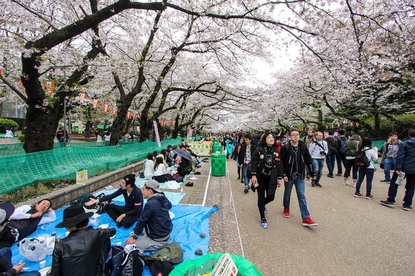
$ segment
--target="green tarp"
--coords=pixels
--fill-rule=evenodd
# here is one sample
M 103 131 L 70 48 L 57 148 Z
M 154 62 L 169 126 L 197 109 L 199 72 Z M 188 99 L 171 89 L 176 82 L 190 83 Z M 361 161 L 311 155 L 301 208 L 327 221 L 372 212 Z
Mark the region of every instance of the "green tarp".
M 212 272 L 217 262 L 222 256 L 225 253 L 211 253 L 196 259 L 188 260 L 178 265 L 168 276 L 194 276 L 206 274 Z M 238 269 L 238 276 L 262 276 L 263 274 L 256 269 L 255 265 L 246 259 L 240 256 L 231 254 L 232 259 Z

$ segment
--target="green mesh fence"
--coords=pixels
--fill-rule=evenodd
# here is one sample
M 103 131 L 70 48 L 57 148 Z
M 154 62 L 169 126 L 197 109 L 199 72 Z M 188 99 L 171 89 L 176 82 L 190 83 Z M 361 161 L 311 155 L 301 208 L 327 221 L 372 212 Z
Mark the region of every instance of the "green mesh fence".
M 10 145 L 10 149 L 4 150 L 10 152 L 20 152 L 14 155 L 9 154 L 0 156 L 0 194 L 7 193 L 30 184 L 37 180 L 40 181 L 52 180 L 75 179 L 77 171 L 84 170 L 88 170 L 88 176 L 92 176 L 120 168 L 128 164 L 145 158 L 147 154 L 156 150 L 159 151 L 169 145 L 179 145 L 181 138 L 176 139 L 170 139 L 162 141 L 160 149 L 156 142 L 146 141 L 141 143 L 135 142 L 121 142 L 120 145 L 108 147 L 103 144 L 94 142 L 86 143 L 72 143 L 68 146 L 64 147 L 56 147 L 52 150 L 26 154 L 22 151 L 16 150 L 18 146 L 22 147 L 22 144 Z
M 12 155 L 25 154 L 25 152 L 23 148 L 23 143 L 16 143 L 14 144 L 0 144 L 0 156 L 7 156 Z

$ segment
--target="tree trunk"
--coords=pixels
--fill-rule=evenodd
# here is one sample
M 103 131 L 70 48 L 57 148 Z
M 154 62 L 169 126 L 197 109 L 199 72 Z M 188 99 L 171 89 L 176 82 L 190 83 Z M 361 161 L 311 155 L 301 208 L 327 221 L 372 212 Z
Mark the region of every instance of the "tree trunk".
M 131 103 L 126 101 L 124 101 L 121 106 L 118 107 L 117 115 L 113 122 L 111 129 L 111 131 L 110 146 L 117 145 L 118 145 L 120 136 L 124 134 L 123 131 L 125 126 L 126 114 Z
M 87 114 L 86 115 L 87 120 L 85 128 L 84 137 L 86 138 L 90 138 L 91 136 L 92 125 L 91 118 L 91 107 L 89 104 L 86 111 Z
M 179 125 L 179 116 L 176 116 L 174 126 L 172 133 L 172 138 L 175 139 L 179 136 L 179 130 L 180 132 Z
M 374 135 L 376 139 L 381 138 L 381 134 L 380 136 L 381 130 L 381 119 L 379 114 L 377 113 L 375 114 L 374 115 L 374 125 L 373 127 Z
M 152 122 L 149 120 L 147 115 L 143 113 L 140 120 L 140 142 L 150 139 L 150 135 L 152 130 Z
M 39 80 L 39 71 L 38 73 L 39 60 L 37 54 L 33 53 L 30 57 L 26 57 L 22 54 L 23 76 L 21 79 L 26 90 L 27 98 L 27 111 L 25 123 L 26 128 L 25 133 L 25 141 L 24 148 L 27 153 L 53 149 L 54 139 L 58 124 L 63 115 L 63 102 L 65 98 L 65 93 L 61 93 L 58 100 L 52 105 L 45 104 L 46 97 Z
M 318 109 L 318 129 L 322 131 L 322 130 L 326 129 L 325 128 L 323 120 L 323 113 L 321 109 Z
M 28 153 L 53 149 L 55 133 L 57 129 L 59 121 L 62 116 L 60 110 L 54 109 L 44 109 L 32 107 L 28 107 L 27 112 L 25 123 L 26 128 L 25 133 L 25 139 L 24 148 L 27 154 Z

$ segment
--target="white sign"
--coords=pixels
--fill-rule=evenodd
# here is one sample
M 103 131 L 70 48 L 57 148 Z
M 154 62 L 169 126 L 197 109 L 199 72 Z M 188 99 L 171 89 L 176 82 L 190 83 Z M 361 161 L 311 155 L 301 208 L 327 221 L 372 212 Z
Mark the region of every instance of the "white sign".
M 235 276 L 238 274 L 238 270 L 235 264 L 230 255 L 231 254 L 225 253 L 219 260 L 211 274 L 211 276 Z

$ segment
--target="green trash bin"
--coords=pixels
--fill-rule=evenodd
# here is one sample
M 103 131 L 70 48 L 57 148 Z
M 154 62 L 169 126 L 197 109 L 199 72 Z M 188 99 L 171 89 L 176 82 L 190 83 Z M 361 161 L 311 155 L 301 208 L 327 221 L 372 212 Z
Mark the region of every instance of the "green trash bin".
M 211 166 L 212 176 L 225 176 L 226 174 L 226 154 L 222 153 L 216 154 L 218 153 L 213 153 L 211 157 Z
M 212 154 L 219 152 L 221 153 L 223 150 L 221 145 L 219 144 L 213 144 L 212 147 Z

